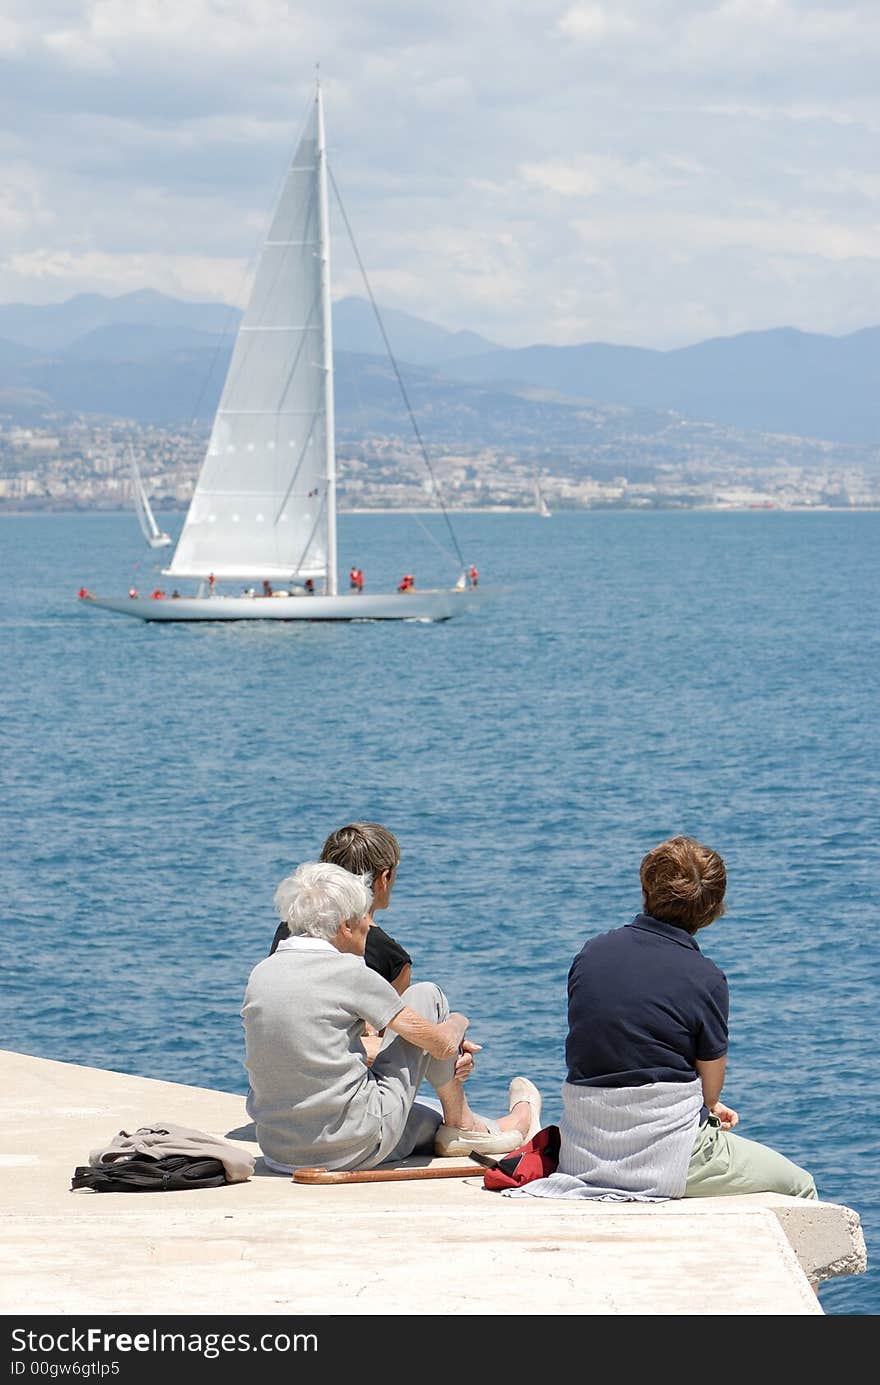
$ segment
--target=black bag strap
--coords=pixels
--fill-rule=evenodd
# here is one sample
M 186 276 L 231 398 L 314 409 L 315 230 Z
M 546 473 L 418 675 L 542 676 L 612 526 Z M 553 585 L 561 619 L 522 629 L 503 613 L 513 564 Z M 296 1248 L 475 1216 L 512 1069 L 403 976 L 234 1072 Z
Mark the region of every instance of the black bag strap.
M 157 1159 L 141 1155 L 122 1157 L 111 1162 L 97 1165 L 79 1166 L 75 1169 L 71 1183 L 71 1190 L 86 1188 L 99 1192 L 136 1192 L 184 1190 L 194 1188 L 221 1186 L 227 1182 L 224 1166 L 219 1159 L 180 1155 L 172 1155 Z

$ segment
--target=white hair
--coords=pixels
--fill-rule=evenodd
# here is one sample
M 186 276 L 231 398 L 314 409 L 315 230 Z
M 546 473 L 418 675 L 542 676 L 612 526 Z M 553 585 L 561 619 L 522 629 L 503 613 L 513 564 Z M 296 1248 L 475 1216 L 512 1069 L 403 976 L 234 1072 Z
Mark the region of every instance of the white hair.
M 332 863 L 315 862 L 300 865 L 294 873 L 282 880 L 275 892 L 274 903 L 280 919 L 287 924 L 291 936 L 306 936 L 332 941 L 342 923 L 360 918 L 369 911 L 372 903 L 372 891 L 362 878 Z

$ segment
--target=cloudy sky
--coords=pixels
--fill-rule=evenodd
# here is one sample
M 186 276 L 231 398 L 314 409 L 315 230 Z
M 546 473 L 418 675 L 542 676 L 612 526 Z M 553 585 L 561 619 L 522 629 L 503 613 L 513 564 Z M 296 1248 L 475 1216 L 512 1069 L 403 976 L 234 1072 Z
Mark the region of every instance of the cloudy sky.
M 115 295 L 146 287 L 184 298 L 241 302 L 279 182 L 308 107 L 316 63 L 321 64 L 331 165 L 378 301 L 454 328 L 470 328 L 508 346 L 597 340 L 665 348 L 741 331 L 787 325 L 839 335 L 880 321 L 880 2 L 874 0 L 353 0 L 2 0 L 0 7 L 0 302 L 46 303 L 89 290 Z M 353 258 L 341 237 L 334 250 L 334 296 L 364 292 Z

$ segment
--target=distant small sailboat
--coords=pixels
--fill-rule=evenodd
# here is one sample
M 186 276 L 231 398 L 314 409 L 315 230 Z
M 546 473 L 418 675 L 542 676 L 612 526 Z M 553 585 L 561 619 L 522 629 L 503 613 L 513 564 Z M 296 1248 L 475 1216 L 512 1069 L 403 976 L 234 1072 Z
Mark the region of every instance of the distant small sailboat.
M 547 518 L 551 517 L 552 513 L 548 506 L 541 489 L 539 481 L 536 476 L 534 483 L 535 511 L 542 517 Z
M 133 501 L 140 526 L 145 539 L 151 548 L 158 549 L 170 546 L 172 542 L 171 536 L 160 530 L 153 514 L 132 447 L 129 445 L 128 451 L 132 478 Z

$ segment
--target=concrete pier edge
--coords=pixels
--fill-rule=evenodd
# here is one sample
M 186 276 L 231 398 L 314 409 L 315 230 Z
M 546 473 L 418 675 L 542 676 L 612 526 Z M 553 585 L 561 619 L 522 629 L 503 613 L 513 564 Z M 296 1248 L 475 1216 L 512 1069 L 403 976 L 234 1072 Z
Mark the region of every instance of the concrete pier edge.
M 265 1170 L 240 1096 L 2 1050 L 0 1054 L 2 1277 L 0 1312 L 6 1315 L 197 1315 L 227 1310 L 238 1315 L 523 1315 L 823 1315 L 814 1287 L 832 1278 L 865 1272 L 867 1255 L 859 1215 L 845 1205 L 763 1195 L 650 1204 L 575 1203 L 502 1197 L 484 1190 L 481 1177 L 323 1187 L 302 1186 Z M 74 1169 L 118 1133 L 167 1120 L 239 1141 L 256 1157 L 254 1176 L 246 1183 L 183 1192 L 128 1195 L 69 1190 Z

